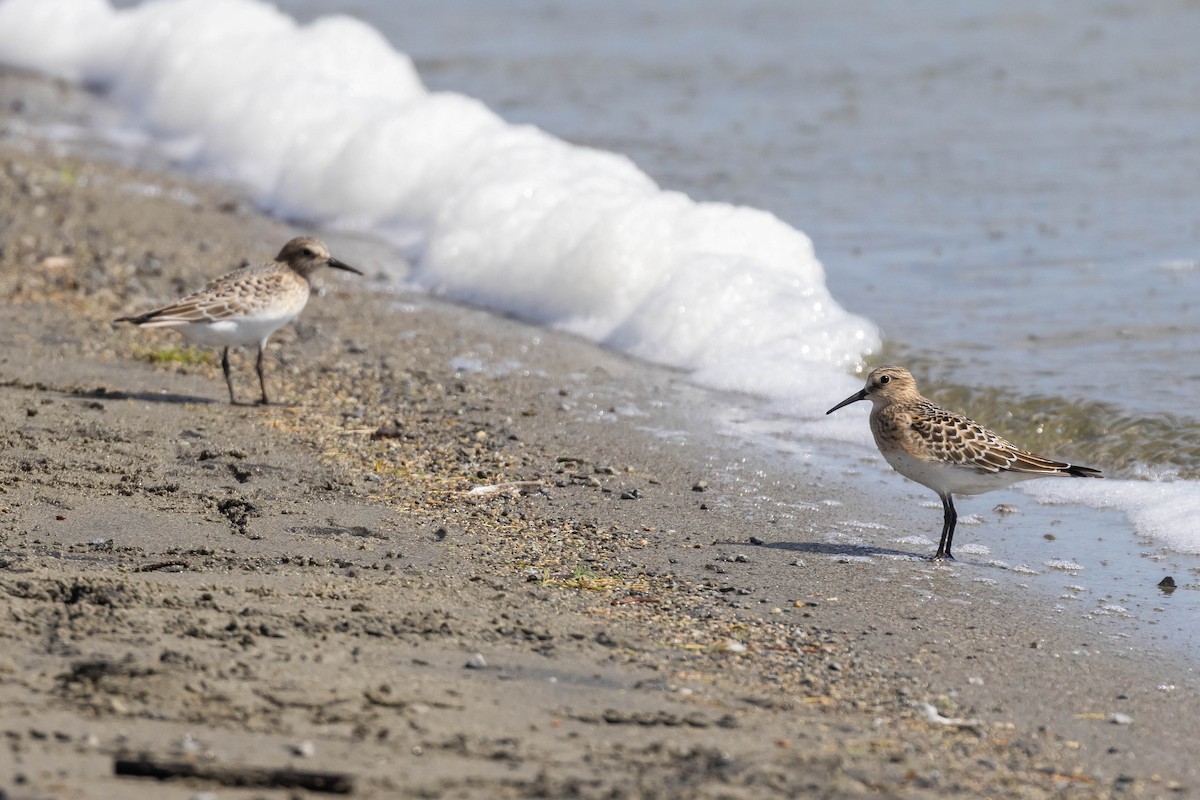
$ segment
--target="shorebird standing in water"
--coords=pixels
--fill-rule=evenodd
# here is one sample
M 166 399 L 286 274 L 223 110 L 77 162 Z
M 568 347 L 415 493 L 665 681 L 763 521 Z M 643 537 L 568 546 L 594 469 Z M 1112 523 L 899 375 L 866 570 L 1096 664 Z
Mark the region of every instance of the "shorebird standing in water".
M 316 237 L 300 236 L 287 242 L 273 261 L 245 267 L 216 278 L 200 289 L 169 305 L 137 315 L 117 318 L 114 322 L 129 322 L 141 328 L 174 327 L 188 342 L 223 348 L 222 363 L 231 403 L 236 404 L 229 363 L 229 347 L 258 344 L 256 367 L 261 391 L 260 405 L 269 403 L 265 385 L 263 362 L 266 343 L 272 333 L 298 316 L 307 303 L 310 293 L 309 275 L 320 266 L 327 266 L 361 275 L 361 271 L 332 257 L 324 243 Z
M 952 494 L 973 495 L 1007 487 L 1019 481 L 1042 477 L 1061 476 L 1102 478 L 1098 470 L 1048 459 L 1023 450 L 965 416 L 943 409 L 922 396 L 912 375 L 902 366 L 884 366 L 870 371 L 864 388 L 831 408 L 829 414 L 849 404 L 866 399 L 872 402 L 870 425 L 877 446 L 888 463 L 902 475 L 935 491 L 944 505 L 944 524 L 935 560 L 952 559 L 951 546 L 957 519 Z

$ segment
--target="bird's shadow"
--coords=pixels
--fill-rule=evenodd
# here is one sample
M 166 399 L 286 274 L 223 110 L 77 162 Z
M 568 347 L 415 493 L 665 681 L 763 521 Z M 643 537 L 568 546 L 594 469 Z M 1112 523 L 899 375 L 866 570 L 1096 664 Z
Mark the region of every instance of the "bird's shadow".
M 102 387 L 95 389 L 62 392 L 64 395 L 84 399 L 112 401 L 117 400 L 131 400 L 181 405 L 186 404 L 214 404 L 220 401 L 207 397 L 167 392 L 156 392 L 112 390 Z
M 299 533 L 318 537 L 344 535 L 355 537 L 387 540 L 387 535 L 364 526 L 355 526 L 345 527 L 333 525 L 308 525 L 304 526 L 292 526 L 285 529 L 291 533 Z
M 771 542 L 760 545 L 766 548 L 805 553 L 816 555 L 864 557 L 885 557 L 929 561 L 930 557 L 922 554 L 866 544 L 846 544 L 819 542 Z
M 924 563 L 933 566 L 968 566 L 1011 571 L 1011 568 L 994 562 L 962 561 L 958 559 L 936 560 L 927 554 L 867 544 L 845 544 L 821 542 L 766 542 L 759 546 L 772 549 L 836 557 L 880 557 Z
M 180 405 L 192 404 L 215 405 L 228 405 L 235 408 L 263 408 L 267 407 L 286 408 L 297 408 L 302 406 L 297 402 L 283 402 L 274 400 L 267 404 L 256 401 L 237 401 L 231 402 L 207 397 L 167 392 L 125 391 L 101 387 L 95 389 L 62 391 L 64 395 L 83 399 L 104 400 L 130 400 Z

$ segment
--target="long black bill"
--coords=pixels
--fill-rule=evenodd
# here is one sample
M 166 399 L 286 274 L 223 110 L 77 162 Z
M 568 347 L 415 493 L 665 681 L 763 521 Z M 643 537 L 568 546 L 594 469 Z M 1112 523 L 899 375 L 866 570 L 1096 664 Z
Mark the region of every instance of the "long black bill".
M 852 403 L 866 399 L 867 395 L 866 387 L 858 392 L 845 399 L 826 412 L 827 415 L 843 407 Z
M 343 262 L 335 258 L 331 257 L 327 262 L 330 267 L 350 272 L 359 275 L 365 275 L 362 271 Z

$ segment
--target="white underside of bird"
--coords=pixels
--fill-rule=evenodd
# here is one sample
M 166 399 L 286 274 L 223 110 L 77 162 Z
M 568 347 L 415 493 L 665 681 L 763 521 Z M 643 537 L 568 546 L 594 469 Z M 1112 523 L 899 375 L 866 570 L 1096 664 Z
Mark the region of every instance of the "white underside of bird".
M 881 452 L 885 459 L 897 472 L 914 481 L 931 489 L 941 495 L 954 494 L 971 496 L 1005 488 L 1022 481 L 1051 476 L 1046 473 L 1033 473 L 1010 470 L 986 471 L 975 467 L 944 462 L 922 460 L 902 451 L 892 450 Z
M 248 316 L 215 320 L 211 322 L 199 322 L 192 320 L 165 318 L 156 319 L 142 325 L 143 328 L 175 328 L 189 343 L 217 347 L 256 345 L 264 342 L 277 330 L 298 317 L 298 309 L 296 313 Z

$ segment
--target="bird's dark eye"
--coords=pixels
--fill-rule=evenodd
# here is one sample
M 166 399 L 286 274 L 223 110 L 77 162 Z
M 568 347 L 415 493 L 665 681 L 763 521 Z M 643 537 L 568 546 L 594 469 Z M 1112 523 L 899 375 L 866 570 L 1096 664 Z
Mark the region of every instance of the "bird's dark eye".
M 882 386 L 882 384 L 886 384 L 890 382 L 891 378 L 890 376 L 885 374 L 879 378 L 879 382 Z
M 314 257 L 316 254 L 312 248 L 306 247 L 303 251 L 304 254 L 309 257 Z

